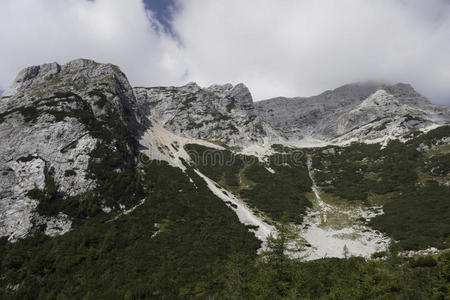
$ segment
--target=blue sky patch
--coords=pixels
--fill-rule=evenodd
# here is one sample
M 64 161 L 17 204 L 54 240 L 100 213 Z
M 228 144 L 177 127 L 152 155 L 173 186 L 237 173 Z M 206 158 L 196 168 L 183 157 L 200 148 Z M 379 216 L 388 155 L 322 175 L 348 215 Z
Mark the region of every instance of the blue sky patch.
M 173 10 L 176 9 L 174 0 L 144 0 L 145 8 L 150 10 L 155 13 L 156 18 L 161 24 L 167 32 L 173 34 L 171 26 L 172 16 Z

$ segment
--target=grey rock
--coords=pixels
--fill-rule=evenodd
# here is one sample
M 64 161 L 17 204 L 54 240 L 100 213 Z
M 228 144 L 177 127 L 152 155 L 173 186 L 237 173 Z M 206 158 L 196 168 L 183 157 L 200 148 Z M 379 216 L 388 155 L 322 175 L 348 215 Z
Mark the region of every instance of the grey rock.
M 103 120 L 109 118 L 126 126 L 128 135 L 138 138 L 147 128 L 157 124 L 165 128 L 163 135 L 168 135 L 166 130 L 184 137 L 207 140 L 238 148 L 264 145 L 263 149 L 270 149 L 270 144 L 295 142 L 306 137 L 311 137 L 337 144 L 354 140 L 380 142 L 385 142 L 393 138 L 402 138 L 410 131 L 439 126 L 450 122 L 450 107 L 434 105 L 407 84 L 388 85 L 379 83 L 358 83 L 346 85 L 313 97 L 276 98 L 254 103 L 249 89 L 243 84 L 213 85 L 204 89 L 193 82 L 181 87 L 131 87 L 125 75 L 114 65 L 97 63 L 91 60 L 78 59 L 63 65 L 52 63 L 26 68 L 19 73 L 11 87 L 2 94 L 0 100 L 0 211 L 0 236 L 6 236 L 11 241 L 23 238 L 38 228 L 45 228 L 45 233 L 51 236 L 63 234 L 70 230 L 72 221 L 69 216 L 60 213 L 53 217 L 39 215 L 37 209 L 39 202 L 28 195 L 31 190 L 44 189 L 48 175 L 54 180 L 63 199 L 82 195 L 96 188 L 98 182 L 88 174 L 88 165 L 95 160 L 90 154 L 100 144 L 115 148 L 114 141 L 105 140 L 101 135 L 90 129 L 90 124 L 83 116 L 89 116 L 88 120 Z M 114 208 L 104 205 L 103 209 L 107 214 Z M 323 153 L 333 153 L 338 150 L 331 148 Z M 130 143 L 129 156 L 135 154 Z M 423 150 L 427 145 L 420 145 L 418 149 Z M 438 143 L 449 143 L 447 138 Z M 117 207 L 126 208 L 119 202 Z
M 64 198 L 81 195 L 95 188 L 96 184 L 95 180 L 87 176 L 88 165 L 93 159 L 90 154 L 103 140 L 94 137 L 89 130 L 87 123 L 83 123 L 81 117 L 86 114 L 98 119 L 113 114 L 129 128 L 131 134 L 140 126 L 136 119 L 136 103 L 133 91 L 126 77 L 116 66 L 109 64 L 100 64 L 90 60 L 78 59 L 63 65 L 52 63 L 26 68 L 19 73 L 11 87 L 3 93 L 0 99 L 0 183 L 0 236 L 6 236 L 12 241 L 24 237 L 38 227 L 45 227 L 45 233 L 52 236 L 65 233 L 70 229 L 71 221 L 69 217 L 61 213 L 55 217 L 40 216 L 36 211 L 38 201 L 29 197 L 28 192 L 36 188 L 43 190 L 46 177 L 50 174 L 58 187 L 58 192 Z
M 357 83 L 343 86 L 332 91 L 328 91 L 316 96 L 305 98 L 275 98 L 255 103 L 258 114 L 275 128 L 290 139 L 301 139 L 305 136 L 309 136 L 327 141 L 338 140 L 341 135 L 346 139 L 374 139 L 393 134 L 400 135 L 414 129 L 422 128 L 436 124 L 443 125 L 450 121 L 450 107 L 433 105 L 428 100 L 418 93 L 408 84 L 389 85 L 374 83 Z M 357 129 L 365 126 L 363 131 Z
M 139 108 L 151 121 L 162 124 L 166 129 L 186 137 L 204 139 L 223 143 L 232 146 L 241 146 L 253 143 L 262 143 L 266 139 L 279 140 L 278 134 L 265 122 L 257 114 L 254 108 L 252 97 L 247 87 L 241 83 L 235 86 L 230 84 L 220 85 L 213 85 L 207 88 L 201 88 L 194 82 L 181 87 L 160 87 L 148 88 L 138 87 L 134 89 Z

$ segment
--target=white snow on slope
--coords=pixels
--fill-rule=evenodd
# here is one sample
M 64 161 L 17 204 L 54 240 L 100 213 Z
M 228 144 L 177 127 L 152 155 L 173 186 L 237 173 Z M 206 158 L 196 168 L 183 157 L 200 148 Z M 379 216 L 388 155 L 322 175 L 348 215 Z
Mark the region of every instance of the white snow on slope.
M 257 230 L 252 230 L 255 234 L 256 237 L 265 243 L 269 235 L 274 235 L 276 231 L 274 227 L 270 225 L 265 222 L 260 218 L 253 213 L 251 209 L 242 201 L 236 198 L 233 194 L 221 187 L 215 182 L 197 170 L 194 171 L 205 180 L 209 189 L 218 197 L 228 204 L 236 213 L 241 223 L 248 225 L 258 226 Z M 229 204 L 232 203 L 235 207 Z M 263 246 L 264 249 L 264 243 Z
M 153 126 L 146 131 L 140 141 L 140 144 L 146 149 L 140 150 L 152 160 L 159 160 L 166 161 L 171 165 L 186 170 L 181 159 L 189 162 L 191 160 L 189 155 L 183 147 L 187 144 L 197 144 L 216 149 L 223 150 L 224 148 L 215 144 L 205 141 L 196 139 L 181 137 L 169 131 L 158 123 L 154 123 Z M 238 199 L 230 192 L 221 187 L 215 182 L 197 170 L 194 171 L 205 180 L 209 189 L 218 197 L 226 203 L 237 215 L 241 223 L 259 227 L 256 229 L 250 229 L 255 235 L 259 239 L 263 242 L 263 249 L 267 238 L 271 234 L 275 234 L 276 230 L 273 226 L 266 223 L 259 217 L 242 201 Z
M 308 157 L 308 165 L 310 176 L 313 182 L 312 189 L 315 195 L 315 201 L 305 217 L 302 225 L 303 231 L 300 235 L 311 245 L 306 251 L 305 260 L 312 260 L 327 257 L 334 257 L 343 258 L 346 256 L 358 256 L 369 257 L 373 253 L 385 250 L 390 242 L 389 238 L 381 233 L 366 226 L 358 221 L 359 217 L 367 220 L 383 213 L 381 207 L 366 208 L 362 206 L 356 207 L 343 207 L 331 205 L 323 201 L 320 196 L 320 189 L 316 186 L 311 169 L 311 159 Z
M 272 148 L 272 144 L 268 138 L 266 138 L 263 143 L 257 144 L 258 143 L 246 145 L 237 153 L 245 155 L 253 156 L 257 157 L 262 163 L 266 157 L 274 153 L 274 151 Z

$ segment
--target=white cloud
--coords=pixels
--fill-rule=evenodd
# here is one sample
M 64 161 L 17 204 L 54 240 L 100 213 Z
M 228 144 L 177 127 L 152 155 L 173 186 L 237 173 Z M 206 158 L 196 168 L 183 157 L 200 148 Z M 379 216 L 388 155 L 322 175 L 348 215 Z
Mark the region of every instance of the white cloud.
M 77 0 L 0 0 L 0 9 L 2 15 L 0 22 L 0 36 L 2 43 L 0 50 L 0 89 L 5 89 L 11 82 L 20 69 L 26 66 L 56 61 L 62 63 L 79 57 L 90 58 L 100 62 L 109 62 L 119 65 L 133 84 L 140 85 L 178 84 L 182 82 L 185 71 L 179 47 L 170 37 L 159 33 L 154 27 L 158 26 L 146 12 L 143 3 L 139 0 L 99 0 L 93 1 Z
M 450 103 L 450 6 L 447 0 L 282 0 L 225 0 L 178 0 L 179 10 L 174 17 L 173 30 L 181 41 L 181 45 L 170 36 L 158 31 L 154 19 L 147 14 L 140 0 L 0 0 L 0 36 L 2 43 L 0 50 L 0 89 L 6 89 L 21 67 L 53 61 L 64 62 L 74 58 L 82 57 L 118 64 L 134 85 L 159 85 L 182 84 L 188 81 L 196 81 L 203 85 L 230 82 L 245 82 L 250 88 L 256 100 L 281 95 L 289 96 L 310 95 L 351 82 L 367 80 L 380 80 L 392 82 L 410 82 L 421 92 L 435 102 Z
M 450 100 L 450 5 L 444 1 L 432 1 L 342 0 L 285 0 L 281 1 L 261 0 L 238 0 L 216 1 L 198 0 L 180 1 L 180 5 L 184 5 L 176 17 L 174 26 L 185 45 L 184 54 L 191 78 L 204 84 L 229 81 L 236 82 L 243 81 L 250 87 L 256 99 L 280 95 L 293 96 L 314 94 L 346 83 L 367 80 L 379 80 L 393 82 L 410 82 L 426 95 L 437 101 Z

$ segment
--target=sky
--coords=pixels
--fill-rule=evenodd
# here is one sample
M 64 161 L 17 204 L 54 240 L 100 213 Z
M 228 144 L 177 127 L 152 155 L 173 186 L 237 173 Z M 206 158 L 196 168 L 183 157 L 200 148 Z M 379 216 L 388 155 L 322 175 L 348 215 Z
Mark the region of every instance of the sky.
M 7 88 L 21 69 L 25 67 L 55 61 L 61 64 L 80 57 L 116 64 L 126 73 L 133 86 L 182 85 L 195 80 L 201 86 L 242 82 L 248 86 L 255 100 L 260 100 L 278 96 L 310 96 L 351 82 L 370 81 L 393 83 L 402 82 L 409 83 L 434 103 L 450 105 L 450 0 L 444 0 L 249 0 L 0 0 L 0 39 L 0 91 Z

